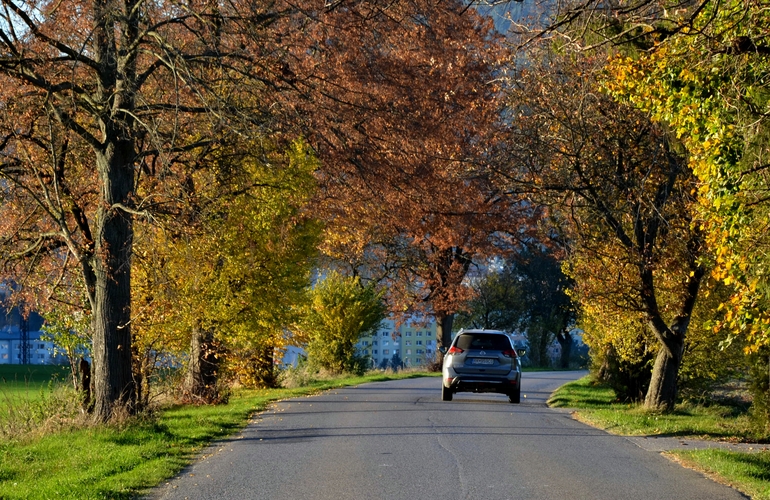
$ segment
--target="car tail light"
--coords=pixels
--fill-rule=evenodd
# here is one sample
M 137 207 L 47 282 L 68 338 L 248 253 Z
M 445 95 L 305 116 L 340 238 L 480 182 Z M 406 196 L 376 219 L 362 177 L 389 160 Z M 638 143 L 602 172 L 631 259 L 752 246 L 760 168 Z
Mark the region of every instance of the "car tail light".
M 502 355 L 508 357 L 516 357 L 516 353 L 515 350 L 511 349 L 509 349 L 502 352 Z
M 448 354 L 459 354 L 464 352 L 464 350 L 454 346 L 452 346 L 447 353 Z

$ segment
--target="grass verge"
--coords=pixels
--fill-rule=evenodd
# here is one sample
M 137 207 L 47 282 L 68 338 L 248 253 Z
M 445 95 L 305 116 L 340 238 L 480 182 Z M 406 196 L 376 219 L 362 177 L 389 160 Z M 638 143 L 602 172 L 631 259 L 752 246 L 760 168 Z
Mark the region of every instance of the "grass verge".
M 2 364 L 0 368 L 0 408 L 11 401 L 22 399 L 38 399 L 42 390 L 46 389 L 51 385 L 59 385 L 64 383 L 70 376 L 69 368 L 65 366 L 53 365 L 10 365 Z
M 23 439 L 0 442 L 0 499 L 33 499 L 64 498 L 84 500 L 91 499 L 130 499 L 174 475 L 193 460 L 198 452 L 212 441 L 232 434 L 244 427 L 253 413 L 263 410 L 270 402 L 315 393 L 323 390 L 366 383 L 429 375 L 420 373 L 394 373 L 335 379 L 315 382 L 310 386 L 292 389 L 240 390 L 231 395 L 229 404 L 216 406 L 179 406 L 165 409 L 150 417 L 132 419 L 119 426 L 100 426 L 71 429 Z
M 653 413 L 645 410 L 638 405 L 616 403 L 614 393 L 610 388 L 592 383 L 589 376 L 575 382 L 567 384 L 555 392 L 549 402 L 549 406 L 575 409 L 574 416 L 579 420 L 612 433 L 622 435 L 668 436 L 739 442 L 767 442 L 769 436 L 759 434 L 748 415 L 746 405 L 712 403 L 707 405 L 679 404 L 671 414 Z M 708 474 L 720 482 L 730 485 L 754 499 L 770 500 L 770 451 L 764 451 L 765 445 L 759 445 L 753 452 L 740 452 L 714 449 L 681 451 L 677 450 L 667 453 L 686 466 Z
M 678 451 L 672 454 L 674 459 L 683 465 L 703 472 L 720 482 L 731 485 L 754 500 L 770 500 L 770 452 L 744 453 L 724 450 L 708 449 L 710 450 Z

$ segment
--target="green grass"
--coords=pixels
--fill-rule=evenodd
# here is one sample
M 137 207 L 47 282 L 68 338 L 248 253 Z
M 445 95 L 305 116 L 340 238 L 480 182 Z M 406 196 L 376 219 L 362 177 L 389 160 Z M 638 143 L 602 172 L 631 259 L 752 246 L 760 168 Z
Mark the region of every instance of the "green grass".
M 707 450 L 685 451 L 676 451 L 671 453 L 684 465 L 704 472 L 713 476 L 722 483 L 729 484 L 755 500 L 770 500 L 770 452 L 743 453 L 723 450 L 711 449 Z
M 670 414 L 653 413 L 645 410 L 638 405 L 621 404 L 616 402 L 614 392 L 607 387 L 592 383 L 589 376 L 575 382 L 567 384 L 554 393 L 549 403 L 553 407 L 576 408 L 575 417 L 588 424 L 621 435 L 671 436 L 719 440 L 751 442 L 758 441 L 767 442 L 769 436 L 758 434 L 747 414 L 745 405 L 712 404 L 704 405 L 681 404 Z M 770 500 L 770 451 L 764 451 L 767 445 L 760 444 L 751 452 L 738 452 L 715 449 L 669 452 L 685 465 L 709 474 L 722 483 L 729 484 L 754 499 Z
M 40 398 L 41 391 L 45 391 L 51 385 L 60 385 L 70 377 L 69 367 L 57 365 L 8 365 L 2 364 L 0 368 L 0 408 L 7 404 L 9 400 L 28 399 L 36 399 Z
M 549 401 L 549 405 L 556 407 L 574 408 L 578 410 L 574 416 L 580 420 L 616 434 L 631 435 L 689 437 L 718 440 L 743 441 L 764 441 L 768 436 L 758 435 L 747 414 L 745 407 L 723 404 L 698 405 L 686 403 L 677 405 L 674 412 L 666 414 L 648 411 L 636 404 L 624 404 L 616 402 L 614 393 L 609 387 L 592 384 L 590 377 L 586 377 L 575 382 L 569 383 L 557 390 Z
M 171 477 L 193 460 L 198 452 L 213 440 L 230 435 L 243 427 L 253 413 L 262 410 L 272 401 L 314 393 L 322 390 L 364 383 L 427 375 L 416 373 L 393 374 L 378 374 L 316 382 L 310 386 L 294 389 L 244 390 L 234 393 L 228 405 L 210 406 L 183 406 L 168 408 L 151 417 L 136 418 L 119 427 L 112 426 L 72 429 L 19 440 L 0 442 L 0 499 L 20 499 L 68 498 L 73 499 L 129 499 Z

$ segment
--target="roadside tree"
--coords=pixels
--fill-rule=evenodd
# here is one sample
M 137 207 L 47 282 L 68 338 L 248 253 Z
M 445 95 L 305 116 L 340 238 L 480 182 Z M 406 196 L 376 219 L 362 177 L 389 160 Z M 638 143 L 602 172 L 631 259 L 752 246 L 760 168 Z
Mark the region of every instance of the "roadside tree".
M 603 308 L 614 309 L 625 315 L 635 313 L 657 339 L 658 348 L 650 385 L 645 398 L 645 407 L 670 411 L 676 402 L 678 374 L 684 352 L 686 335 L 705 270 L 699 259 L 704 250 L 701 232 L 695 221 L 695 193 L 697 186 L 687 161 L 665 129 L 652 123 L 646 114 L 622 105 L 600 92 L 596 78 L 603 66 L 603 57 L 561 56 L 551 49 L 530 54 L 530 64 L 521 68 L 510 95 L 512 112 L 515 117 L 510 142 L 513 170 L 503 173 L 515 179 L 523 165 L 529 178 L 515 180 L 527 183 L 552 210 L 570 246 L 570 275 L 575 281 L 575 296 L 586 315 Z
M 713 253 L 714 277 L 735 290 L 720 305 L 724 315 L 715 327 L 725 329 L 745 340 L 747 349 L 752 351 L 770 343 L 770 313 L 767 248 L 770 244 L 766 230 L 770 207 L 767 197 L 768 148 L 767 139 L 770 129 L 767 112 L 770 68 L 767 56 L 770 52 L 766 37 L 770 24 L 770 15 L 761 1 L 704 2 L 691 26 L 657 43 L 652 51 L 635 58 L 619 57 L 612 61 L 607 87 L 618 98 L 650 112 L 654 119 L 667 125 L 679 137 L 689 153 L 690 166 L 701 181 L 699 192 L 704 231 Z
M 537 210 L 496 187 L 485 172 L 485 166 L 494 160 L 493 150 L 500 123 L 501 64 L 510 56 L 490 21 L 459 0 L 444 2 L 421 0 L 383 4 L 372 2 L 347 3 L 325 11 L 316 4 L 319 22 L 307 26 L 291 52 L 296 65 L 288 67 L 296 81 L 297 90 L 314 99 L 290 103 L 307 122 L 307 138 L 320 155 L 320 211 L 329 231 L 323 249 L 333 260 L 348 263 L 351 272 L 388 285 L 388 305 L 394 313 L 424 313 L 436 318 L 438 347 L 449 345 L 454 314 L 471 293 L 463 281 L 474 261 L 516 246 L 520 239 L 526 239 Z
M 38 292 L 38 298 L 67 301 L 59 285 L 83 283 L 93 320 L 94 419 L 106 420 L 116 412 L 135 412 L 137 391 L 132 373 L 131 300 L 131 264 L 135 216 L 146 217 L 152 210 L 166 208 L 184 195 L 188 170 L 200 166 L 231 130 L 249 131 L 264 121 L 265 111 L 247 103 L 262 103 L 256 96 L 266 86 L 257 72 L 262 51 L 244 31 L 266 26 L 276 15 L 256 5 L 241 2 L 211 3 L 121 1 L 19 2 L 3 0 L 0 16 L 0 101 L 4 102 L 0 133 L 3 188 L 0 222 L 6 276 L 14 277 L 27 293 Z

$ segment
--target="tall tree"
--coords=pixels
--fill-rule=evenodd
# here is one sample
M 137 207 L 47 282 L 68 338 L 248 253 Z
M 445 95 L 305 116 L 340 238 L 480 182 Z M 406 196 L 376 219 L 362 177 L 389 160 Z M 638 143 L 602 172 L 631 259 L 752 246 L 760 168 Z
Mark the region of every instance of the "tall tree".
M 483 167 L 495 159 L 492 151 L 500 119 L 500 64 L 509 56 L 490 22 L 459 0 L 444 2 L 416 0 L 384 3 L 374 2 L 343 3 L 324 12 L 319 2 L 313 4 L 319 21 L 302 32 L 305 38 L 295 43 L 292 54 L 297 63 L 287 68 L 295 77 L 297 90 L 314 97 L 312 101 L 291 103 L 308 121 L 308 140 L 316 147 L 323 166 L 320 174 L 321 210 L 330 230 L 324 247 L 331 256 L 351 263 L 357 272 L 390 284 L 389 301 L 394 312 L 419 310 L 436 317 L 438 346 L 449 344 L 454 313 L 470 292 L 463 282 L 472 263 L 497 251 L 494 243 L 507 238 L 506 249 L 515 246 L 513 240 L 526 237 L 535 209 L 510 198 L 485 175 Z
M 136 387 L 131 372 L 131 265 L 134 217 L 184 197 L 186 168 L 197 165 L 233 127 L 250 129 L 264 120 L 260 108 L 246 104 L 262 102 L 254 96 L 265 86 L 255 73 L 262 50 L 243 34 L 247 28 L 263 26 L 276 16 L 253 3 L 241 2 L 147 2 L 139 0 L 108 0 L 49 2 L 3 0 L 0 16 L 0 100 L 5 104 L 0 124 L 1 172 L 4 188 L 0 219 L 7 273 L 28 290 L 41 290 L 44 298 L 55 297 L 62 283 L 81 283 L 86 290 L 93 319 L 94 417 L 105 421 L 117 410 L 135 410 Z
M 473 290 L 473 296 L 458 314 L 456 320 L 456 325 L 461 328 L 476 328 L 506 330 L 513 331 L 518 325 L 518 319 L 522 316 L 521 297 L 523 292 L 518 283 L 513 271 L 513 266 L 506 262 L 501 266 L 499 262 L 493 262 L 485 274 L 478 276 L 474 276 L 469 279 L 469 285 Z
M 514 166 L 527 166 L 532 189 L 545 195 L 542 200 L 552 206 L 565 225 L 571 247 L 575 253 L 573 271 L 578 293 L 586 307 L 593 301 L 606 301 L 639 315 L 657 339 L 659 347 L 645 404 L 649 408 L 671 410 L 676 402 L 678 373 L 684 351 L 686 334 L 705 271 L 699 260 L 704 248 L 699 226 L 694 224 L 696 179 L 664 128 L 654 125 L 647 115 L 622 105 L 600 92 L 595 78 L 603 62 L 602 58 L 560 57 L 552 52 L 538 52 L 528 66 L 522 68 L 510 101 L 516 114 L 511 145 L 515 153 Z M 520 171 L 516 167 L 510 175 L 514 176 Z
M 765 250 L 770 244 L 766 230 L 770 204 L 767 197 L 768 182 L 767 178 L 770 124 L 767 112 L 770 70 L 770 46 L 767 41 L 770 18 L 765 3 L 752 1 L 728 1 L 724 2 L 703 2 L 689 29 L 663 39 L 652 50 L 637 57 L 618 57 L 613 60 L 607 85 L 616 97 L 650 112 L 653 118 L 669 126 L 681 139 L 689 153 L 690 166 L 702 182 L 699 190 L 701 214 L 708 241 L 713 250 L 714 276 L 733 288 L 733 292 L 721 306 L 725 314 L 718 326 L 747 339 L 749 349 L 754 350 L 770 343 L 770 285 L 766 278 L 770 261 Z

